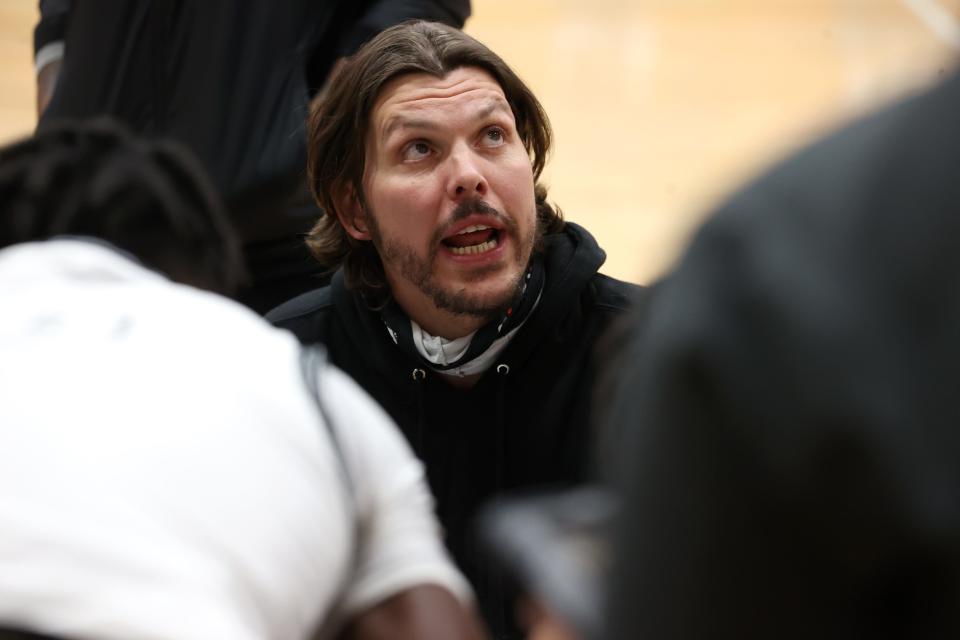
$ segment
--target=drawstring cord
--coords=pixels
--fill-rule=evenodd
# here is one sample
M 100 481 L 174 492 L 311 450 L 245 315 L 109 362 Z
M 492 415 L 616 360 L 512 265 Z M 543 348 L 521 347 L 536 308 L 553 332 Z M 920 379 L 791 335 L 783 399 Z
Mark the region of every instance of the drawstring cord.
M 501 363 L 494 368 L 497 375 L 497 390 L 496 397 L 497 413 L 495 467 L 495 485 L 496 491 L 494 500 L 498 500 L 505 488 L 504 472 L 506 465 L 506 456 L 505 437 L 506 427 L 504 422 L 505 414 L 505 393 L 507 378 L 510 371 L 509 365 Z M 488 577 L 494 593 L 506 594 L 506 576 L 503 567 L 495 565 L 489 570 Z M 509 627 L 512 619 L 512 609 L 503 602 L 502 605 L 496 608 L 497 625 L 500 629 Z
M 495 370 L 498 375 L 497 394 L 497 421 L 495 463 L 495 486 L 498 493 L 504 490 L 504 475 L 506 451 L 505 446 L 505 394 L 506 382 L 510 369 L 509 365 L 501 363 L 496 366 Z
M 495 494 L 501 494 L 505 488 L 506 451 L 505 442 L 506 427 L 505 423 L 506 405 L 505 400 L 507 379 L 511 368 L 505 363 L 499 363 L 494 369 L 497 378 L 496 405 L 496 427 L 495 431 L 496 445 L 494 466 L 495 470 Z M 425 456 L 424 444 L 425 428 L 424 402 L 426 371 L 421 368 L 414 368 L 410 373 L 415 388 L 417 417 L 416 426 L 415 450 L 422 460 Z M 501 568 L 491 567 L 486 570 L 486 579 L 491 585 L 495 593 L 505 593 L 506 577 Z M 494 616 L 498 618 L 498 626 L 502 628 L 509 625 L 512 618 L 511 609 L 497 606 Z
M 416 368 L 412 370 L 411 376 L 414 382 L 416 398 L 416 409 L 417 413 L 415 451 L 422 460 L 425 456 L 424 443 L 424 422 L 425 422 L 423 401 L 426 372 L 423 368 Z

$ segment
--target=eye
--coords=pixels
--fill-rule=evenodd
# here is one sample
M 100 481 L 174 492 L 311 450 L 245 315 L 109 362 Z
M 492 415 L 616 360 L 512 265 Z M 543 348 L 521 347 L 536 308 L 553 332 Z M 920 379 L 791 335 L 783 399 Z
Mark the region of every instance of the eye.
M 431 151 L 431 147 L 426 141 L 420 140 L 416 140 L 404 146 L 402 153 L 403 161 L 415 161 L 420 160 L 428 156 Z
M 483 146 L 490 147 L 496 147 L 504 144 L 506 135 L 504 131 L 501 127 L 494 126 L 489 128 L 484 131 L 481 142 Z

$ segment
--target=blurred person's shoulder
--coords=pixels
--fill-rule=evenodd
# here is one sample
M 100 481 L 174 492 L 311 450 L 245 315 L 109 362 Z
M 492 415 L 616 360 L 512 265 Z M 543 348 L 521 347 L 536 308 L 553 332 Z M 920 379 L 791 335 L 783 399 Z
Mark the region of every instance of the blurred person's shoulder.
M 955 73 L 945 80 L 924 90 L 902 97 L 866 116 L 847 124 L 788 157 L 732 196 L 703 228 L 707 234 L 720 229 L 737 229 L 732 235 L 768 235 L 774 238 L 782 234 L 788 242 L 797 242 L 806 236 L 833 230 L 833 237 L 846 242 L 844 233 L 891 218 L 899 219 L 903 208 L 927 207 L 938 204 L 929 200 L 937 194 L 960 189 L 960 181 L 954 180 L 960 161 L 960 120 L 955 116 L 960 107 L 960 73 Z

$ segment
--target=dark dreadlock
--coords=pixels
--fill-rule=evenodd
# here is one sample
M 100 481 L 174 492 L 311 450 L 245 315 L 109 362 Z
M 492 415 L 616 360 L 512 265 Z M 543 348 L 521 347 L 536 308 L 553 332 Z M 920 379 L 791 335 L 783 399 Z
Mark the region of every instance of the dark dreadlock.
M 143 264 L 178 281 L 223 293 L 231 293 L 244 278 L 240 245 L 220 201 L 201 168 L 187 149 L 170 142 L 150 142 L 136 139 L 118 126 L 103 120 L 84 123 L 63 123 L 0 150 L 0 247 L 64 235 L 97 237 L 136 256 Z

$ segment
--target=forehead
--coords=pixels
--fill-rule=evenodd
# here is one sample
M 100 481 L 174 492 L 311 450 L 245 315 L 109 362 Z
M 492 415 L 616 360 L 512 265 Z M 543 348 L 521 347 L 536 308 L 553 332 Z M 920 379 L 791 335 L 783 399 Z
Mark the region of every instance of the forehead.
M 463 67 L 454 70 L 441 78 L 425 73 L 405 74 L 391 80 L 383 87 L 371 113 L 371 133 L 381 140 L 398 127 L 411 122 L 424 123 L 436 118 L 461 116 L 468 117 L 484 112 L 501 111 L 513 115 L 504 93 L 496 79 L 485 70 L 473 67 Z

